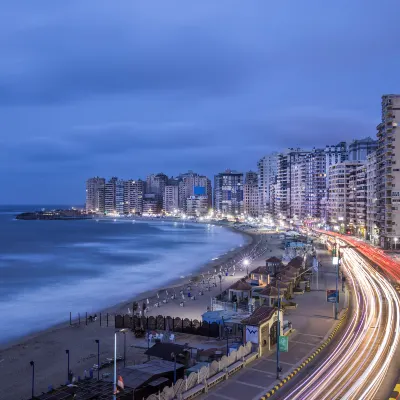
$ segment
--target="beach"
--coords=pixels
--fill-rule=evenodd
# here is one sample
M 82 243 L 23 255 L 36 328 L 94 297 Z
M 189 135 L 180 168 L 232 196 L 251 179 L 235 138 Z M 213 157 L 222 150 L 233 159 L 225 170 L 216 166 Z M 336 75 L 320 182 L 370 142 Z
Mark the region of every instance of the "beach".
M 114 306 L 101 310 L 103 320 L 101 327 L 98 320 L 86 326 L 83 315 L 79 326 L 75 319 L 71 327 L 67 322 L 17 340 L 2 347 L 0 351 L 0 385 L 1 389 L 0 399 L 26 399 L 30 397 L 31 377 L 31 370 L 30 361 L 35 361 L 35 385 L 37 394 L 48 390 L 49 385 L 56 387 L 67 382 L 67 358 L 65 350 L 70 350 L 70 368 L 76 376 L 84 377 L 84 370 L 88 371 L 97 361 L 97 348 L 96 339 L 100 340 L 100 356 L 101 360 L 112 356 L 114 332 L 114 314 L 126 314 L 135 300 L 140 304 L 145 300 L 149 299 L 150 310 L 147 315 L 170 315 L 174 317 L 185 316 L 195 319 L 200 319 L 201 314 L 206 311 L 212 297 L 217 295 L 220 290 L 219 285 L 194 301 L 186 300 L 185 307 L 180 307 L 178 300 L 172 301 L 159 307 L 154 307 L 157 297 L 157 293 L 172 292 L 188 285 L 191 277 L 206 274 L 231 259 L 239 260 L 255 240 L 259 240 L 260 235 L 250 233 L 247 240 L 247 244 L 222 255 L 215 260 L 211 261 L 184 277 L 170 282 L 157 288 L 156 282 L 151 290 L 144 292 Z M 127 347 L 127 364 L 139 363 L 148 359 L 143 355 L 146 342 L 141 341 L 141 348 L 136 347 L 140 341 L 130 332 L 126 335 Z M 223 277 L 222 290 L 224 290 L 246 272 L 237 270 L 234 276 Z M 271 242 L 271 254 L 277 253 L 277 245 Z M 119 355 L 123 353 L 122 338 L 118 348 Z M 109 327 L 106 326 L 105 316 L 109 312 Z M 5 393 L 14 393 L 11 397 Z M 188 260 L 189 268 L 192 261 Z

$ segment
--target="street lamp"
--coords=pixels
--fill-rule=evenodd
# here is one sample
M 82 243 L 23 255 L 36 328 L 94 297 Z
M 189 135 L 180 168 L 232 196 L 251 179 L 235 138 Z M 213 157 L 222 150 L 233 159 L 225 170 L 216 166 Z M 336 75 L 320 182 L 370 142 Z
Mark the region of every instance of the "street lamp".
M 113 400 L 116 400 L 117 388 L 117 335 L 119 332 L 123 333 L 127 331 L 127 329 L 125 328 L 114 332 L 116 333 L 114 335 L 114 383 L 114 387 Z
M 249 275 L 249 271 L 248 267 L 249 265 L 249 261 L 248 259 L 244 259 L 243 264 L 246 268 L 247 274 L 248 275 Z
M 70 381 L 70 352 L 68 349 L 66 350 L 65 351 L 67 355 L 67 381 L 69 385 Z
M 95 341 L 97 344 L 97 353 L 98 365 L 97 372 L 98 370 L 97 375 L 98 375 L 97 377 L 99 381 L 100 379 L 99 380 L 100 370 L 100 342 L 97 338 Z
M 222 276 L 221 271 L 218 275 L 220 282 L 220 289 L 221 301 L 222 299 Z
M 277 326 L 277 345 L 276 350 L 277 350 L 276 354 L 276 358 L 277 378 L 279 381 L 280 377 L 281 368 L 279 364 L 279 354 L 280 328 L 280 308 L 281 304 L 280 297 L 280 285 L 281 277 L 279 274 L 277 277 L 276 275 L 278 294 L 278 307 Z
M 395 250 L 397 250 L 397 244 L 398 238 L 396 237 L 394 238 L 395 246 Z
M 176 355 L 173 351 L 171 354 L 171 358 L 175 359 L 174 360 L 174 375 L 173 382 L 175 386 L 176 380 Z
M 32 366 L 32 379 L 31 396 L 33 400 L 34 397 L 34 386 L 35 370 L 35 365 L 34 361 L 30 361 L 30 365 Z

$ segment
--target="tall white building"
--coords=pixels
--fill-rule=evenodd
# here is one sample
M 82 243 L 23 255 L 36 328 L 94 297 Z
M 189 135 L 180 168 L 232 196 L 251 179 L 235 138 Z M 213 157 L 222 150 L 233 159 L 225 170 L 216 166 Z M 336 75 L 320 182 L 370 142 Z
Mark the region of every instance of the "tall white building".
M 243 200 L 243 173 L 231 170 L 227 170 L 214 176 L 214 209 L 219 213 L 226 215 L 238 216 L 244 213 Z
M 124 182 L 124 214 L 142 214 L 143 210 L 143 198 L 145 190 L 145 182 L 139 179 L 137 180 L 129 180 Z
M 271 185 L 275 184 L 277 173 L 277 153 L 273 153 L 268 155 L 267 155 L 258 161 L 257 165 L 258 169 L 259 199 L 259 215 L 261 216 L 273 213 L 273 208 L 271 204 Z
M 244 187 L 244 214 L 251 217 L 257 217 L 259 213 L 259 193 L 258 176 L 256 172 L 250 171 L 246 173 Z
M 116 181 L 115 186 L 115 212 L 122 215 L 124 212 L 124 181 L 120 179 Z
M 377 161 L 376 152 L 370 153 L 367 158 L 367 162 L 366 166 L 367 170 L 367 203 L 366 238 L 371 241 L 375 245 L 379 245 L 379 230 L 377 224 L 377 208 L 378 194 L 377 190 L 378 186 L 377 167 Z
M 212 208 L 212 192 L 211 183 L 210 179 L 203 175 L 200 175 L 192 171 L 188 171 L 187 173 L 183 174 L 178 177 L 179 183 L 179 207 L 182 211 L 187 212 L 187 199 L 192 196 L 207 196 L 208 206 L 209 209 Z
M 342 233 L 351 232 L 356 229 L 355 224 L 355 218 L 357 198 L 357 177 L 356 173 L 358 167 L 363 166 L 363 163 L 358 161 L 347 161 L 330 166 L 329 173 L 329 183 L 330 181 L 327 215 L 328 223 L 333 229 Z
M 382 110 L 381 116 L 382 122 L 377 126 L 378 148 L 376 152 L 377 164 L 377 190 L 378 194 L 377 207 L 377 225 L 379 229 L 380 245 L 384 248 L 389 249 L 399 245 L 400 235 L 400 145 L 395 143 L 400 141 L 398 124 L 400 123 L 400 95 L 391 94 L 382 96 L 381 108 Z
M 307 215 L 306 192 L 306 180 L 307 176 L 306 163 L 305 157 L 304 157 L 291 164 L 291 170 L 290 174 L 291 178 L 290 190 L 291 196 L 290 208 L 291 220 L 294 224 L 298 224 L 305 219 Z
M 96 177 L 86 180 L 86 212 L 93 212 L 104 213 L 105 209 L 105 179 L 100 177 Z
M 292 188 L 293 172 L 292 165 L 300 162 L 311 152 L 296 148 L 290 148 L 277 155 L 277 183 L 275 197 L 275 207 L 274 214 L 277 219 L 288 222 L 293 219 L 293 207 L 297 207 L 299 206 L 294 204 L 295 198 L 295 194 Z
M 174 212 L 179 210 L 179 186 L 177 185 L 166 185 L 164 191 L 163 205 L 163 209 L 168 213 L 174 213 Z
M 187 205 L 186 214 L 189 216 L 197 217 L 201 217 L 207 215 L 209 211 L 209 205 L 208 196 L 195 195 L 193 196 L 189 196 L 187 199 Z

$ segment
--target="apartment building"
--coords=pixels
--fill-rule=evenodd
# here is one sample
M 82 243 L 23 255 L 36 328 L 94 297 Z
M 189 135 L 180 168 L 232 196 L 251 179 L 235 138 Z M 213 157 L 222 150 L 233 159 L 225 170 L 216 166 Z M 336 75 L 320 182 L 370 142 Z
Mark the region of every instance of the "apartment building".
M 193 196 L 189 196 L 187 199 L 187 207 L 186 214 L 189 216 L 197 217 L 201 217 L 207 215 L 209 212 L 209 201 L 208 196 L 202 195 L 195 195 Z
M 221 214 L 234 216 L 243 214 L 244 210 L 243 197 L 244 199 L 243 190 L 243 173 L 231 170 L 227 170 L 214 176 L 214 207 L 215 211 Z
M 353 161 L 366 161 L 369 154 L 377 150 L 378 145 L 377 141 L 369 137 L 366 138 L 357 140 L 353 140 L 348 147 L 348 160 Z
M 163 204 L 163 208 L 165 212 L 169 213 L 173 213 L 178 211 L 179 209 L 179 186 L 175 184 L 173 185 L 166 185 L 164 191 Z
M 244 191 L 244 200 L 243 204 L 244 208 L 244 215 L 252 217 L 257 217 L 259 213 L 259 191 L 258 176 L 256 172 L 250 171 L 245 174 L 245 181 L 243 189 Z
M 105 179 L 100 177 L 96 177 L 86 180 L 86 202 L 85 204 L 86 212 L 93 212 L 104 213 L 105 209 Z
M 377 190 L 378 186 L 377 167 L 377 161 L 376 152 L 368 154 L 366 166 L 367 170 L 367 200 L 366 231 L 366 239 L 371 241 L 375 245 L 379 245 L 379 231 L 378 227 L 376 223 L 377 219 L 377 208 L 378 194 Z
M 145 190 L 145 182 L 139 179 L 137 180 L 129 180 L 124 182 L 124 209 L 123 207 L 124 214 L 142 214 L 143 210 L 143 198 Z
M 285 221 L 290 221 L 293 217 L 293 203 L 295 198 L 292 188 L 292 182 L 293 178 L 292 173 L 293 172 L 292 165 L 299 162 L 307 156 L 310 152 L 297 148 L 290 148 L 277 155 L 277 183 L 275 195 L 275 204 L 274 215 L 280 220 Z
M 381 109 L 381 118 L 382 122 L 377 126 L 378 148 L 376 152 L 377 164 L 377 192 L 378 196 L 377 205 L 377 218 L 376 223 L 379 230 L 380 246 L 386 249 L 391 249 L 395 247 L 400 237 L 400 146 L 395 144 L 396 138 L 399 142 L 398 125 L 400 122 L 400 95 L 389 94 L 382 96 Z
M 258 196 L 259 200 L 259 209 L 258 214 L 261 216 L 274 213 L 274 209 L 271 203 L 271 198 L 273 198 L 270 193 L 271 189 L 271 185 L 275 184 L 277 173 L 277 153 L 273 153 L 263 157 L 263 158 L 259 160 L 257 164 L 258 172 L 258 178 L 259 192 Z
M 351 233 L 357 229 L 357 220 L 355 216 L 357 211 L 357 168 L 364 165 L 359 161 L 345 161 L 345 162 L 332 165 L 329 169 L 329 180 L 330 184 L 329 189 L 329 194 L 327 212 L 327 220 L 331 228 L 342 233 Z

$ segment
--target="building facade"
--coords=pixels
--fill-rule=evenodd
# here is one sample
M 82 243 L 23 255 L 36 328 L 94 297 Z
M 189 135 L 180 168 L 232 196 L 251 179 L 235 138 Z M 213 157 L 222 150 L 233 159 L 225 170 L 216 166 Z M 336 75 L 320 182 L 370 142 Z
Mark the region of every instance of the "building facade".
M 129 180 L 124 182 L 124 214 L 142 214 L 143 210 L 143 198 L 145 190 L 145 182 L 139 179 L 137 180 Z
M 166 185 L 164 190 L 163 207 L 164 211 L 171 214 L 179 211 L 179 186 L 177 185 Z
M 112 214 L 116 213 L 116 183 L 119 179 L 116 177 L 112 177 L 105 185 L 105 213 L 108 214 Z
M 257 166 L 258 170 L 259 198 L 259 216 L 263 216 L 267 214 L 273 214 L 274 209 L 271 203 L 271 185 L 275 184 L 277 173 L 277 153 L 274 153 L 267 155 L 258 161 Z
M 105 209 L 105 179 L 100 177 L 96 177 L 86 180 L 86 202 L 85 204 L 86 212 L 91 212 L 104 213 Z
M 244 215 L 252 217 L 257 217 L 259 213 L 259 191 L 258 176 L 256 172 L 250 171 L 246 173 L 244 187 L 244 201 L 243 205 L 244 209 Z
M 229 215 L 234 216 L 238 216 L 244 213 L 243 190 L 243 173 L 231 170 L 227 170 L 214 176 L 214 208 L 216 212 L 226 216 Z
M 344 233 L 351 233 L 355 227 L 355 219 L 357 195 L 356 192 L 357 188 L 356 169 L 364 164 L 358 161 L 347 161 L 330 166 L 329 173 L 329 183 L 330 181 L 327 214 L 328 225 L 334 230 Z
M 367 230 L 366 235 L 366 239 L 370 241 L 375 245 L 379 245 L 379 230 L 377 224 L 377 204 L 378 196 L 377 189 L 378 185 L 377 174 L 377 163 L 376 152 L 368 154 L 366 167 L 367 169 L 367 205 L 366 228 Z
M 294 192 L 292 189 L 293 172 L 292 165 L 300 162 L 311 152 L 296 148 L 290 148 L 277 155 L 277 183 L 275 197 L 275 208 L 274 213 L 276 218 L 284 222 L 289 222 L 293 217 L 294 196 Z
M 399 141 L 398 125 L 400 122 L 400 95 L 391 94 L 382 96 L 381 109 L 381 123 L 377 126 L 378 147 L 376 152 L 377 170 L 377 216 L 376 223 L 379 230 L 379 236 L 380 246 L 386 249 L 391 249 L 398 246 L 397 242 L 400 238 L 400 145 L 395 146 L 395 140 Z
M 187 207 L 186 214 L 189 216 L 195 217 L 199 217 L 206 216 L 209 212 L 209 203 L 208 196 L 199 195 L 195 195 L 187 198 Z
M 369 137 L 359 140 L 355 140 L 351 142 L 348 148 L 348 159 L 351 161 L 366 161 L 369 154 L 377 150 L 378 145 L 377 141 Z

